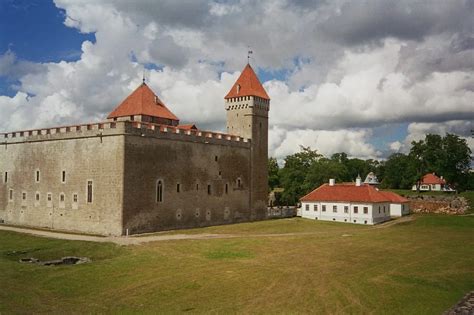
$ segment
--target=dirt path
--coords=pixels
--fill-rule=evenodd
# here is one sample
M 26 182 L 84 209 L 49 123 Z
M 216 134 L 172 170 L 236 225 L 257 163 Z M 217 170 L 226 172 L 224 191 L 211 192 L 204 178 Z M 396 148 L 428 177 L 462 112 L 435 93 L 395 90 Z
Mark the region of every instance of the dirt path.
M 256 237 L 276 237 L 299 236 L 320 234 L 323 232 L 303 232 L 285 233 L 263 234 L 212 234 L 208 233 L 198 234 L 168 234 L 163 235 L 157 234 L 125 237 L 125 236 L 114 237 L 110 236 L 107 237 L 78 234 L 72 234 L 54 231 L 31 229 L 32 228 L 19 227 L 0 225 L 0 230 L 6 231 L 10 231 L 44 237 L 58 239 L 80 241 L 103 242 L 110 242 L 125 246 L 128 245 L 137 245 L 150 242 L 161 241 L 184 240 L 195 240 L 222 239 Z M 374 226 L 372 229 L 386 228 L 399 223 L 411 221 L 415 219 L 413 216 L 407 216 Z

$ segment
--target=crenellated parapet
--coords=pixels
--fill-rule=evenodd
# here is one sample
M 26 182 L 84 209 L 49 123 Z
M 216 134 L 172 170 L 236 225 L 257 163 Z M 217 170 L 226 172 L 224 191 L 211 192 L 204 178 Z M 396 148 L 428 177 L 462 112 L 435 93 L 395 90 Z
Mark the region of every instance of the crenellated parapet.
M 0 145 L 4 145 L 17 143 L 49 141 L 67 139 L 94 137 L 104 137 L 118 135 L 126 135 L 167 139 L 205 143 L 226 144 L 250 147 L 250 139 L 246 139 L 239 136 L 215 132 L 191 129 L 186 129 L 173 126 L 135 121 L 115 121 L 111 122 L 102 122 L 86 124 L 36 129 L 10 132 L 6 133 L 0 133 Z

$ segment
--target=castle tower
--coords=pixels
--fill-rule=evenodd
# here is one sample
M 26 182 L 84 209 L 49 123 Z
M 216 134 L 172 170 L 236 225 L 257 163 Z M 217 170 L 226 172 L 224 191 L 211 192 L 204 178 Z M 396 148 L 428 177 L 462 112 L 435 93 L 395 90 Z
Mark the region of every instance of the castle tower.
M 251 177 L 250 184 L 250 207 L 252 211 L 252 219 L 263 219 L 266 215 L 268 191 L 268 116 L 270 101 L 269 97 L 251 66 L 247 64 L 240 76 L 229 92 L 225 97 L 225 103 L 227 114 L 227 133 L 251 139 L 251 167 L 250 171 Z

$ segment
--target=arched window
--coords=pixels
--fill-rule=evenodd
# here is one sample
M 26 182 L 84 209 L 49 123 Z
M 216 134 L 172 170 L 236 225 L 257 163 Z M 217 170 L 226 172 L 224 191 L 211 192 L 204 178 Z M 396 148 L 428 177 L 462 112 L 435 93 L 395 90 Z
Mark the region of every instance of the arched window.
M 159 203 L 163 202 L 163 182 L 162 180 L 158 180 L 156 184 L 156 202 Z

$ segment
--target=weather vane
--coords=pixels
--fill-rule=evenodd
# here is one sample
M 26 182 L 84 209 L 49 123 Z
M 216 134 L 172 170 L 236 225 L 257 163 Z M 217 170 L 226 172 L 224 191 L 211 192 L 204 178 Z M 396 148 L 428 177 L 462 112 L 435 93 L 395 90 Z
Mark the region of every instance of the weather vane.
M 145 77 L 145 73 L 146 69 L 144 67 L 143 69 L 143 79 L 142 77 L 143 84 L 145 84 L 146 78 Z
M 252 52 L 254 51 L 250 50 L 250 46 L 248 46 L 248 50 L 247 59 L 249 65 L 250 61 L 250 57 L 251 59 L 250 55 L 254 53 Z

